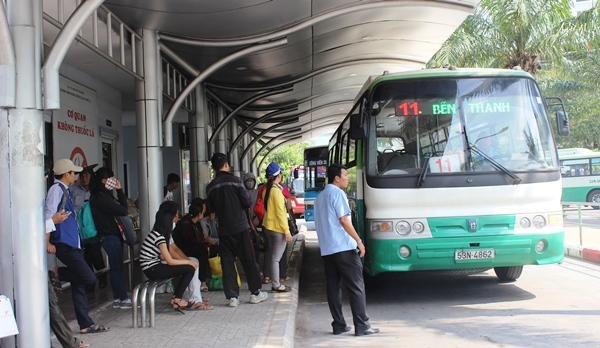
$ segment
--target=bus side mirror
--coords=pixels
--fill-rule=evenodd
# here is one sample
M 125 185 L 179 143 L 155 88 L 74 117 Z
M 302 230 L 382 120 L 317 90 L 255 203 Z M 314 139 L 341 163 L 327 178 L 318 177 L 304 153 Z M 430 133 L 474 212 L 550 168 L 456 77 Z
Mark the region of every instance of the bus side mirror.
M 294 169 L 293 174 L 294 179 L 298 179 L 299 178 L 298 169 Z
M 568 117 L 567 113 L 564 111 L 557 111 L 556 113 L 556 117 L 558 134 L 562 136 L 568 136 L 570 133 L 570 129 Z
M 368 119 L 364 114 L 359 113 L 357 114 L 352 114 L 350 117 L 350 138 L 353 140 L 366 139 L 368 132 Z
M 570 133 L 570 129 L 569 125 L 568 116 L 566 112 L 564 104 L 561 98 L 555 97 L 546 97 L 547 108 L 559 108 L 556 112 L 557 131 L 559 135 L 564 136 L 568 136 Z

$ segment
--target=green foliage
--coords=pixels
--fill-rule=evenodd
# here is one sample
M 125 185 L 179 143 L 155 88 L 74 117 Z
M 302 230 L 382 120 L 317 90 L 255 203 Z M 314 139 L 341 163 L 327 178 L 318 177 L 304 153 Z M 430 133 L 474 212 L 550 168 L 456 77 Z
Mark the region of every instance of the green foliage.
M 593 8 L 574 17 L 570 12 L 573 2 L 569 0 L 482 0 L 479 6 L 450 37 L 428 63 L 428 67 L 438 67 L 448 64 L 460 67 L 475 67 L 508 68 L 519 66 L 536 77 L 544 95 L 563 98 L 570 119 L 571 135 L 567 137 L 556 137 L 558 147 L 575 147 L 598 148 L 600 140 L 600 55 L 600 5 L 597 1 Z
M 567 30 L 561 30 L 565 22 L 572 17 L 570 10 L 572 4 L 571 0 L 482 0 L 479 6 L 451 36 L 429 62 L 428 67 L 436 67 L 448 64 L 460 67 L 478 67 L 511 68 L 518 66 L 535 76 L 541 66 L 541 62 L 555 62 L 562 59 L 561 43 L 569 41 L 571 37 Z
M 266 181 L 264 174 L 269 163 L 276 162 L 280 167 L 284 169 L 284 182 L 289 174 L 289 170 L 294 166 L 303 164 L 303 158 L 304 150 L 306 147 L 311 145 L 311 142 L 304 142 L 288 145 L 281 145 L 267 155 L 267 157 L 263 160 L 264 156 L 259 156 L 257 164 L 262 161 L 262 165 L 259 169 L 260 177 L 257 179 L 260 184 Z M 262 149 L 258 149 L 262 153 L 266 153 Z M 273 146 L 269 146 L 269 150 L 273 148 Z

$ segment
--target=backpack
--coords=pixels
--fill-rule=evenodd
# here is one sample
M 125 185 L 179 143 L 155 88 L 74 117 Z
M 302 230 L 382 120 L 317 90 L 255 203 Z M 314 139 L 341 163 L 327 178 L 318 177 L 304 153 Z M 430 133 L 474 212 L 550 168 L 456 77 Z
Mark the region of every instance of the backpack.
M 260 194 L 257 198 L 255 205 L 253 209 L 254 215 L 258 218 L 260 222 L 262 222 L 265 214 L 265 207 L 264 202 L 261 195 Z
M 93 238 L 97 237 L 98 233 L 95 225 L 90 205 L 91 199 L 89 201 L 84 203 L 77 213 L 77 222 L 79 229 L 81 238 L 84 242 Z
M 264 202 L 262 195 L 266 188 L 266 185 L 260 185 L 258 189 L 256 202 L 253 208 L 253 212 L 260 222 L 262 223 L 266 210 Z

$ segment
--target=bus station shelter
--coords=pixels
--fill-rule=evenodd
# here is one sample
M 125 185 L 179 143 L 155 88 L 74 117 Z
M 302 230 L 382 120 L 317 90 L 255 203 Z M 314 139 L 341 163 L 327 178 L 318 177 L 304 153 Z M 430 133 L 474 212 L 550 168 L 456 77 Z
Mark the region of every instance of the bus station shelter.
M 272 147 L 309 140 L 333 132 L 348 113 L 360 88 L 369 76 L 420 69 L 473 10 L 478 0 L 410 1 L 226 0 L 1 0 L 0 5 L 0 189 L 0 293 L 11 299 L 21 334 L 2 339 L 2 347 L 43 347 L 49 345 L 47 270 L 54 260 L 46 255 L 43 209 L 46 187 L 44 180 L 44 154 L 55 160 L 68 157 L 81 166 L 95 164 L 112 168 L 130 198 L 139 200 L 141 236 L 149 233 L 155 211 L 163 200 L 163 186 L 168 173 L 178 173 L 183 180 L 175 198 L 185 208 L 192 197 L 205 197 L 204 188 L 211 178 L 210 157 L 215 152 L 228 153 L 235 175 L 258 171 L 259 161 Z

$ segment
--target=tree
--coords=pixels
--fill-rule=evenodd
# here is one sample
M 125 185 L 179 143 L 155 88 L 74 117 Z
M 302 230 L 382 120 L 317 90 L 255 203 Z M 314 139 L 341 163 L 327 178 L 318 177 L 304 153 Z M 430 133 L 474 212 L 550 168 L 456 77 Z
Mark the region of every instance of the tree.
M 561 65 L 540 73 L 538 82 L 546 95 L 558 95 L 564 100 L 570 118 L 571 136 L 557 138 L 559 147 L 575 147 L 598 148 L 600 144 L 600 97 L 600 35 L 597 29 L 600 25 L 600 4 L 597 3 L 593 8 L 580 14 L 565 23 L 565 29 L 572 33 L 573 39 L 563 44 L 564 59 Z
M 276 162 L 280 167 L 284 169 L 284 181 L 289 174 L 289 170 L 296 165 L 302 165 L 304 159 L 303 157 L 305 148 L 310 145 L 310 142 L 304 142 L 288 145 L 282 145 L 269 154 L 263 162 L 261 168 L 259 168 L 259 173 L 264 174 L 267 166 L 272 162 Z M 262 178 L 258 178 L 260 182 L 266 181 L 263 174 Z M 263 156 L 259 156 L 258 163 L 262 160 Z
M 572 39 L 567 30 L 563 30 L 565 22 L 573 17 L 570 12 L 572 4 L 571 0 L 482 0 L 480 5 L 450 37 L 428 63 L 429 68 L 448 64 L 463 67 L 479 67 L 512 68 L 518 66 L 535 76 L 543 63 L 550 63 L 559 61 L 563 59 L 562 44 Z
M 427 67 L 435 67 L 449 64 L 460 67 L 478 67 L 511 68 L 518 66 L 536 77 L 544 95 L 560 96 L 564 101 L 570 118 L 571 137 L 557 137 L 558 147 L 598 147 L 600 143 L 600 92 L 600 20 L 600 4 L 596 3 L 593 8 L 574 17 L 570 13 L 572 1 L 566 0 L 482 0 L 479 6 L 451 36 L 429 62 Z

